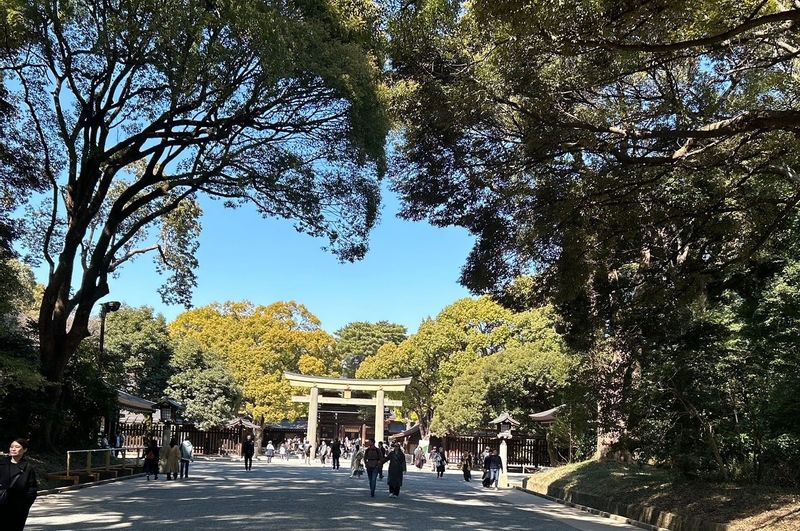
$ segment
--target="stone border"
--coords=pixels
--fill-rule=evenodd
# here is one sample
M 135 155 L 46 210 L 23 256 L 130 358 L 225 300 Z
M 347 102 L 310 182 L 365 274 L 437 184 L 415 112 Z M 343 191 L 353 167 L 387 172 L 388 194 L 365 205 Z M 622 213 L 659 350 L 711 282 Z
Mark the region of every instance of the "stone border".
M 37 491 L 38 496 L 57 494 L 68 491 L 76 490 L 89 487 L 102 485 L 138 477 L 144 477 L 144 473 L 134 474 L 92 482 L 83 483 L 76 485 L 72 485 L 44 490 Z
M 651 506 L 632 504 L 627 504 L 610 499 L 573 490 L 551 487 L 548 492 L 554 491 L 555 496 L 535 491 L 527 487 L 527 480 L 523 480 L 522 487 L 514 486 L 518 490 L 598 515 L 615 519 L 649 531 L 728 531 L 729 525 L 708 521 L 698 517 L 689 517 L 661 510 Z

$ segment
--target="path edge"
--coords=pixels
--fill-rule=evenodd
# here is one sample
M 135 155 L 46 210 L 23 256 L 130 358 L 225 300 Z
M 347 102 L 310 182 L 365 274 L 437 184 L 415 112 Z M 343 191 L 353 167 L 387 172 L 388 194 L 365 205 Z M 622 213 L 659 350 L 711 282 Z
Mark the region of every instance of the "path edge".
M 653 507 L 647 506 L 635 506 L 645 514 L 649 514 L 656 518 L 667 517 L 669 527 L 664 527 L 638 520 L 633 518 L 599 509 L 532 490 L 523 486 L 515 485 L 514 489 L 545 499 L 584 511 L 589 513 L 632 525 L 636 527 L 650 531 L 728 531 L 729 525 L 717 523 L 694 518 L 690 519 L 676 514 L 659 511 Z M 580 498 L 583 493 L 559 489 L 561 493 Z
M 119 481 L 128 480 L 128 479 L 144 477 L 145 473 L 137 473 L 139 474 L 128 475 L 114 478 L 110 478 L 98 481 L 82 483 L 77 485 L 72 485 L 37 491 L 37 496 L 43 496 L 57 494 L 64 492 L 81 489 L 89 487 L 102 485 Z

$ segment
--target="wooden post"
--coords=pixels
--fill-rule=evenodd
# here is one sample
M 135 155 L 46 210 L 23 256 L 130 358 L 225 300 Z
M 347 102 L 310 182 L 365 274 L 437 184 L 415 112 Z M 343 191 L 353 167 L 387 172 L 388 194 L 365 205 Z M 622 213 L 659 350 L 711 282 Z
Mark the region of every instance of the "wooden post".
M 67 453 L 67 457 L 66 474 L 69 475 L 70 475 L 71 457 L 71 452 L 68 451 Z
M 87 460 L 86 469 L 89 474 L 91 472 L 92 456 L 92 451 L 88 451 L 87 454 Z

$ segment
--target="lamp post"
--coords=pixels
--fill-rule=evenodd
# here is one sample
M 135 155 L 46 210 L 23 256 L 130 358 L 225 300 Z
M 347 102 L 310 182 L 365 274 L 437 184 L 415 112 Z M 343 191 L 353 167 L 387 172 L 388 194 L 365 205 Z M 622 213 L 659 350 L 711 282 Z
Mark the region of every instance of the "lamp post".
M 162 446 L 167 446 L 172 436 L 172 424 L 179 424 L 181 412 L 185 409 L 185 406 L 169 398 L 163 398 L 161 401 L 153 405 L 152 409 L 159 412 L 160 416 L 160 421 L 165 425 L 162 433 Z
M 508 413 L 503 413 L 490 423 L 497 425 L 498 434 L 497 438 L 501 440 L 499 453 L 502 463 L 502 472 L 498 483 L 501 488 L 509 488 L 508 475 L 508 450 L 506 440 L 512 439 L 511 430 L 521 424 L 512 418 Z
M 119 310 L 121 303 L 118 301 L 109 301 L 100 304 L 100 327 L 99 350 L 97 360 L 97 369 L 101 380 L 103 376 L 102 363 L 103 363 L 104 351 L 105 318 L 107 313 Z M 106 417 L 101 417 L 100 436 L 109 434 L 112 427 L 111 424 L 111 414 Z
M 102 365 L 104 353 L 104 345 L 105 321 L 107 313 L 114 312 L 120 309 L 121 303 L 118 301 L 109 301 L 100 304 L 100 335 L 98 359 L 98 370 L 102 372 Z

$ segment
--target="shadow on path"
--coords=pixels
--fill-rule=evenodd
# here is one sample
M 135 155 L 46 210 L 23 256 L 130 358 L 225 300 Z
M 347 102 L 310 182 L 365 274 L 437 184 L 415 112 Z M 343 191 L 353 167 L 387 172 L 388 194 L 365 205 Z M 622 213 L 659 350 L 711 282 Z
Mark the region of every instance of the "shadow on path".
M 584 513 L 519 492 L 483 490 L 478 483 L 465 483 L 456 472 L 437 480 L 432 473 L 412 471 L 405 476 L 400 498 L 389 498 L 387 485 L 379 480 L 375 498 L 370 498 L 366 478 L 348 478 L 348 471 L 281 463 L 258 464 L 248 473 L 239 462 L 195 462 L 190 479 L 166 482 L 160 474 L 158 482 L 138 478 L 39 498 L 33 508 L 25 530 L 175 529 L 201 530 L 208 529 L 362 529 L 366 527 L 430 529 L 533 529 L 545 531 L 579 529 L 585 531 L 636 528 Z

